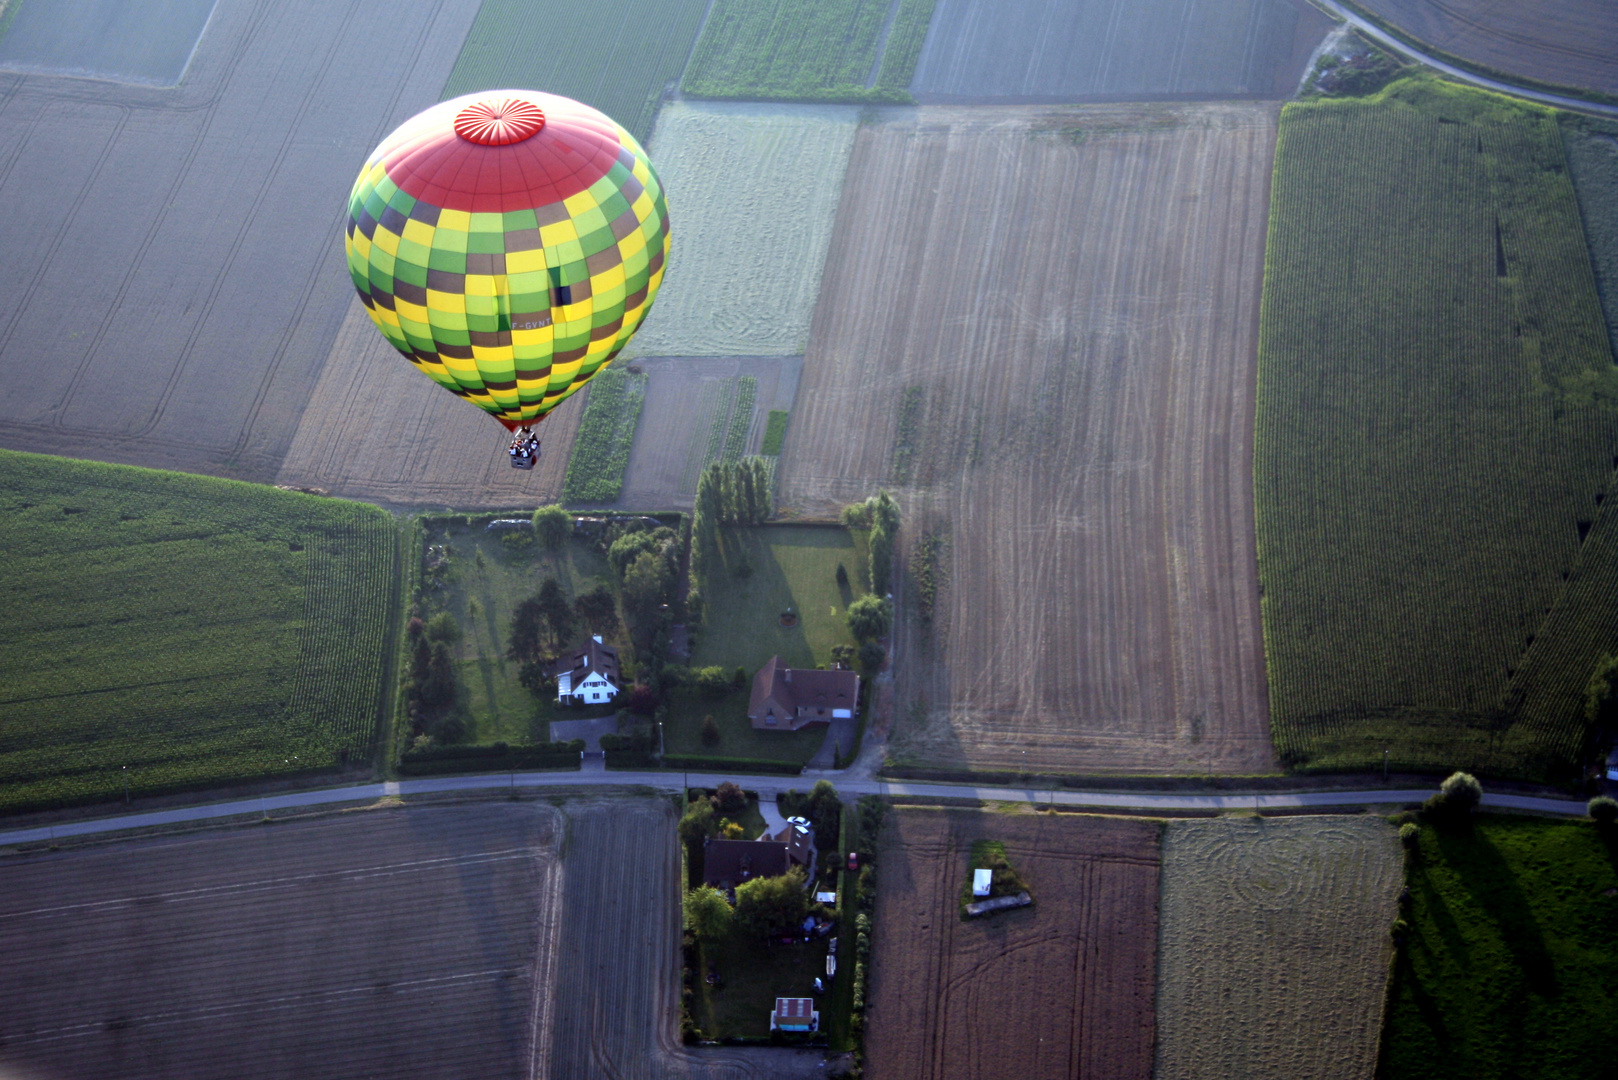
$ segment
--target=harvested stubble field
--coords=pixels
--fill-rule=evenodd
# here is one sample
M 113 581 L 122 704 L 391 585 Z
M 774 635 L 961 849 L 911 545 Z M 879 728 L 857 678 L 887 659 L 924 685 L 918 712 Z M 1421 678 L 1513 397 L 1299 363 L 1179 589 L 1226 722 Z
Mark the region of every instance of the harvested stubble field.
M 192 1077 L 511 1077 L 580 1075 L 539 1069 L 556 1025 L 555 967 L 562 913 L 561 815 L 546 805 L 495 803 L 460 807 L 373 809 L 321 818 L 12 858 L 0 864 L 0 1015 L 0 1067 L 7 1075 L 173 1079 Z M 648 973 L 642 958 L 626 949 L 603 995 Z M 567 863 L 599 860 L 591 849 L 574 847 Z
M 908 462 L 901 564 L 926 532 L 943 537 L 942 587 L 931 626 L 904 625 L 897 645 L 899 708 L 889 753 L 902 764 L 1032 770 L 1251 771 L 1271 767 L 1253 546 L 1250 455 L 1256 315 L 1276 109 L 1258 105 L 893 110 L 860 129 L 779 477 L 782 505 L 823 515 L 891 480 L 897 457 Z M 907 437 L 901 423 L 909 398 L 917 400 Z
M 478 408 L 450 394 L 420 374 L 378 334 L 359 301 L 354 299 L 275 481 L 279 484 L 322 489 L 332 494 L 405 506 L 451 506 L 468 509 L 553 503 L 561 493 L 575 435 L 588 401 L 589 388 L 564 402 L 535 430 L 542 438 L 541 462 L 531 471 L 512 469 L 505 450 L 510 438 L 503 427 Z
M 1375 1074 L 1392 946 L 1389 935 L 1403 881 L 1401 852 L 1394 829 L 1383 818 L 1367 816 L 1218 820 L 1170 822 L 1163 837 L 1157 992 L 1157 1080 L 1248 1078 L 1368 1080 Z
M 676 102 L 661 110 L 649 150 L 666 190 L 674 238 L 667 273 L 654 309 L 625 352 L 637 356 L 786 356 L 803 354 L 859 113 L 856 107 Z
M 1618 651 L 1618 500 L 1610 499 L 1618 457 L 1618 384 L 1557 122 L 1549 112 L 1498 96 L 1431 80 L 1409 78 L 1368 99 L 1291 104 L 1282 116 L 1261 325 L 1255 479 L 1264 619 L 1276 749 L 1286 765 L 1320 769 L 1377 767 L 1389 749 L 1394 767 L 1440 770 L 1457 767 L 1534 779 L 1569 776 L 1586 748 L 1584 689 L 1601 656 Z
M 693 1080 L 792 1080 L 824 1077 L 821 1052 L 761 1048 L 685 1049 L 678 1039 L 681 966 L 680 858 L 674 828 L 676 814 L 668 798 L 603 799 L 568 803 L 555 999 L 545 1077 L 610 1077 L 620 1080 L 661 1080 L 676 1076 Z
M 170 0 L 155 19 L 146 5 L 120 0 L 58 0 L 52 3 L 23 4 L 21 0 L 0 1 L 0 69 L 90 77 L 165 86 L 178 83 L 217 0 Z M 102 32 L 86 33 L 91 26 Z
M 211 478 L 0 451 L 0 590 L 8 600 L 0 652 L 0 810 L 15 810 L 140 794 L 370 762 L 377 738 L 396 577 L 396 529 L 389 515 L 372 507 Z
M 1165 0 L 1119 3 L 1114 0 L 938 0 L 910 89 L 919 101 L 943 103 L 1190 99 L 1242 97 L 1283 98 L 1295 92 L 1311 54 L 1333 24 L 1305 0 L 1215 0 L 1199 3 Z
M 388 130 L 435 100 L 479 4 L 466 0 L 401 7 L 383 0 L 344 0 L 311 6 L 289 0 L 218 3 L 177 89 L 35 75 L 0 74 L 0 244 L 11 270 L 0 303 L 0 377 L 8 387 L 0 408 L 0 445 L 265 481 L 275 478 L 353 293 L 341 259 L 342 199 L 365 155 Z M 119 53 L 140 45 L 118 26 L 91 31 L 76 23 L 78 33 L 110 35 Z M 130 5 L 153 21 L 174 13 L 175 5 Z
M 866 1042 L 868 1074 L 877 1080 L 969 1080 L 975 1078 L 1078 1076 L 1144 1080 L 1152 1074 L 1160 827 L 1156 822 L 1064 815 L 899 809 L 890 814 L 880 843 Z M 963 882 L 970 880 L 970 848 L 976 840 L 999 840 L 1035 899 L 1034 906 L 971 921 L 962 921 L 958 905 Z
M 1613 96 L 1618 95 L 1618 24 L 1612 5 L 1604 0 L 1538 0 L 1530 4 L 1505 4 L 1490 0 L 1354 0 L 1354 5 L 1425 44 L 1462 61 L 1512 77 Z
M 760 453 L 770 411 L 790 409 L 801 370 L 801 357 L 727 358 L 672 358 L 637 359 L 635 366 L 645 371 L 648 381 L 640 426 L 631 452 L 619 506 L 639 510 L 688 509 L 693 506 L 698 477 L 709 456 L 711 436 L 717 426 L 728 436 L 733 429 L 743 430 L 742 454 Z M 737 382 L 746 376 L 756 380 L 753 408 L 744 416 L 738 412 Z
M 708 5 L 707 0 L 588 0 L 566 4 L 536 4 L 526 0 L 484 0 L 442 92 L 443 100 L 480 90 L 525 87 L 568 96 L 600 109 L 642 141 L 648 137 L 662 94 L 681 77 Z

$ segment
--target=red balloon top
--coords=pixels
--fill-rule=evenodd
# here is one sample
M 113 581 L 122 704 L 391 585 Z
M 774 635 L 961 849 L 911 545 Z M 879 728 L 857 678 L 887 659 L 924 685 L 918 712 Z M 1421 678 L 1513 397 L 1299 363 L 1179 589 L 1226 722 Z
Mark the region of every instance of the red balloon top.
M 545 122 L 544 112 L 537 105 L 518 99 L 509 99 L 502 101 L 478 101 L 464 108 L 455 116 L 454 129 L 460 137 L 481 145 L 498 146 L 520 142 L 541 130 Z
M 600 111 L 563 97 L 525 90 L 503 90 L 473 94 L 443 102 L 411 119 L 386 138 L 370 158 L 383 163 L 389 178 L 411 197 L 439 208 L 475 212 L 504 212 L 534 208 L 559 202 L 590 187 L 620 161 L 631 166 L 633 138 Z

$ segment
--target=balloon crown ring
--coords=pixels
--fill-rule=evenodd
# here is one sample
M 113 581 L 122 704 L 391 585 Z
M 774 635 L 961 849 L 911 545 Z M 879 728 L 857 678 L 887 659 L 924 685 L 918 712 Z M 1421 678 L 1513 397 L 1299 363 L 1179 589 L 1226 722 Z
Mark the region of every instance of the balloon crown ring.
M 543 110 L 537 105 L 521 99 L 489 99 L 466 106 L 455 117 L 454 130 L 460 137 L 477 144 L 489 146 L 502 146 L 522 141 L 536 134 L 544 127 L 546 120 Z

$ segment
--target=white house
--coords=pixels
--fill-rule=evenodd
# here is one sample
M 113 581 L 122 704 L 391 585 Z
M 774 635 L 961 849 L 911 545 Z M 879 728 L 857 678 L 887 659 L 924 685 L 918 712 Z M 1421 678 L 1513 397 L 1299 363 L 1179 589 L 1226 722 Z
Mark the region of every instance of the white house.
M 582 648 L 565 653 L 560 657 L 556 675 L 559 703 L 585 705 L 611 702 L 620 691 L 621 679 L 617 649 L 605 645 L 599 635 L 594 635 Z

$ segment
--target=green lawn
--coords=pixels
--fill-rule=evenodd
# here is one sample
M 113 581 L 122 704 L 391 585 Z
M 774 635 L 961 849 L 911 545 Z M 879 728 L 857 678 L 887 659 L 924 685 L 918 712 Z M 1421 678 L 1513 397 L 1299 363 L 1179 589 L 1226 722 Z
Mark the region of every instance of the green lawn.
M 694 1018 L 708 1037 L 769 1036 L 769 1019 L 777 996 L 813 996 L 813 978 L 824 975 L 827 941 L 819 939 L 809 944 L 771 945 L 734 934 L 723 941 L 701 944 L 699 951 L 701 965 L 693 1011 Z M 712 962 L 723 985 L 718 989 L 707 984 L 702 977 Z
M 1618 520 L 1614 520 L 1614 448 L 1618 446 L 1618 385 L 1557 120 L 1547 109 L 1418 77 L 1402 80 L 1370 98 L 1289 103 L 1280 120 L 1261 315 L 1254 470 L 1259 567 L 1274 742 L 1283 764 L 1306 769 L 1375 769 L 1390 750 L 1392 767 L 1439 771 L 1456 767 L 1539 780 L 1568 778 L 1587 745 L 1582 692 L 1601 655 L 1618 652 Z
M 553 696 L 537 699 L 517 681 L 519 665 L 505 657 L 512 614 L 519 603 L 538 592 L 542 580 L 553 575 L 569 599 L 602 583 L 614 588 L 613 576 L 605 560 L 584 542 L 570 540 L 558 554 L 544 551 L 536 542 L 520 548 L 508 547 L 499 534 L 487 533 L 482 517 L 469 526 L 458 519 L 439 519 L 427 529 L 427 545 L 447 544 L 451 560 L 441 588 L 425 593 L 430 612 L 449 611 L 461 626 L 463 636 L 455 649 L 461 680 L 462 700 L 469 715 L 465 741 L 522 743 L 550 741 L 549 722 L 554 719 L 578 719 L 602 713 L 572 708 L 558 709 Z M 613 641 L 628 659 L 628 636 L 622 635 Z
M 830 664 L 833 645 L 855 643 L 846 625 L 847 604 L 866 591 L 865 546 L 841 526 L 768 526 L 725 528 L 724 550 L 703 588 L 706 612 L 691 659 L 692 666 L 745 667 L 750 675 L 777 654 L 791 667 L 811 667 Z M 789 607 L 799 615 L 796 627 L 781 627 L 779 615 Z M 847 568 L 850 586 L 839 586 L 835 571 L 840 562 Z
M 220 479 L 0 451 L 0 587 L 6 598 L 6 626 L 0 649 L 0 810 L 123 796 L 125 779 L 133 795 L 370 761 L 376 743 L 396 578 L 397 531 L 391 516 L 375 507 Z
M 1590 822 L 1484 816 L 1469 834 L 1421 829 L 1420 856 L 1407 873 L 1412 897 L 1410 936 L 1397 961 L 1383 1050 L 1383 1075 L 1394 1080 L 1450 1076 L 1481 1080 L 1533 1077 L 1537 1080 L 1594 1080 L 1612 1075 L 1612 1038 L 1618 1024 L 1618 835 L 1601 836 Z
M 794 733 L 753 729 L 747 718 L 748 690 L 733 692 L 719 701 L 688 691 L 677 692 L 670 703 L 664 731 L 665 752 L 669 754 L 754 759 L 798 763 L 807 762 L 818 750 L 825 739 L 826 727 L 820 724 Z M 706 715 L 713 715 L 721 733 L 720 741 L 712 747 L 701 742 L 702 721 Z

